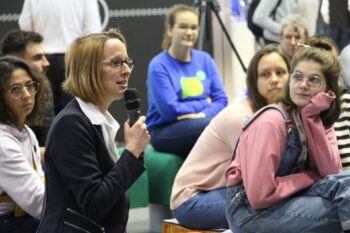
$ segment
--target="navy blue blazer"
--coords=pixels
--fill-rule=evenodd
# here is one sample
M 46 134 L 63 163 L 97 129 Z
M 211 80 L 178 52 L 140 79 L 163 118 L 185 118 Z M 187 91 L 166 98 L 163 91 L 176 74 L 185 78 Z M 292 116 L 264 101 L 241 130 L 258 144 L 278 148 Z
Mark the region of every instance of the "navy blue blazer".
M 54 120 L 47 139 L 45 157 L 45 171 L 46 185 L 44 205 L 41 221 L 37 233 L 73 233 L 84 232 L 99 233 L 103 232 L 112 233 L 124 233 L 128 219 L 129 201 L 126 193 L 128 189 L 145 170 L 142 160 L 135 158 L 129 151 L 124 150 L 118 162 L 114 163 L 109 154 L 103 138 L 101 126 L 93 125 L 81 109 L 77 101 L 73 99 L 57 116 Z

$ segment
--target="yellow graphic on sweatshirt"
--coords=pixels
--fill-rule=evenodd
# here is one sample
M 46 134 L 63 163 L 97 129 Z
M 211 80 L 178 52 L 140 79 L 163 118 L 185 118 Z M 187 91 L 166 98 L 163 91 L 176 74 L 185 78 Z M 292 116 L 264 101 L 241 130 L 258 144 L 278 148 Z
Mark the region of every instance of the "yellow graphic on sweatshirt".
M 191 96 L 199 96 L 203 94 L 204 92 L 204 88 L 202 83 L 203 82 L 201 81 L 206 79 L 206 74 L 202 71 L 198 71 L 195 77 L 182 77 L 180 80 L 180 82 L 182 90 L 182 99 L 184 99 Z

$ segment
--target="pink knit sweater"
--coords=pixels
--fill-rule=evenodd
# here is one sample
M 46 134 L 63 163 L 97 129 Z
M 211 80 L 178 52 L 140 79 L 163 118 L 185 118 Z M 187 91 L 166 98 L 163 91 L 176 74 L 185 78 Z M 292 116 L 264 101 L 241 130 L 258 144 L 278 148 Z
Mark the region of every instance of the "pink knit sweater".
M 311 169 L 309 170 L 288 175 L 281 177 L 274 177 L 279 166 L 281 155 L 284 149 L 286 138 L 286 128 L 285 121 L 281 113 L 273 108 L 263 113 L 242 133 L 236 155 L 226 172 L 227 186 L 234 186 L 243 180 L 243 182 L 248 199 L 253 208 L 267 208 L 297 192 L 308 187 L 325 175 L 334 174 L 341 171 L 341 164 L 340 157 L 338 153 L 337 142 L 333 128 L 324 129 L 319 113 L 330 106 L 330 104 L 334 98 L 334 93 L 321 93 L 315 96 L 308 105 L 301 110 L 301 116 L 308 144 L 308 154 L 310 158 Z
M 210 190 L 226 187 L 226 182 L 224 174 L 226 168 L 229 166 L 237 140 L 241 132 L 242 124 L 247 118 L 253 114 L 251 107 L 247 99 L 236 100 L 236 101 L 221 111 L 210 123 L 203 132 L 182 166 L 178 172 L 173 185 L 171 200 L 171 209 L 175 209 L 179 206 L 202 190 Z

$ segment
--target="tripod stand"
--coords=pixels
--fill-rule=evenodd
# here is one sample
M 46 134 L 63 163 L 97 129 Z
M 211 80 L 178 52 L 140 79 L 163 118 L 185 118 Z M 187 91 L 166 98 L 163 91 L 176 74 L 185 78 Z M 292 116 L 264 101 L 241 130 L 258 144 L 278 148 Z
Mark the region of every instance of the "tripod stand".
M 215 15 L 221 27 L 221 28 L 225 35 L 240 64 L 245 74 L 247 70 L 232 41 L 229 34 L 222 21 L 222 20 L 219 15 L 220 8 L 219 3 L 215 0 L 199 0 L 200 18 L 200 29 L 198 41 L 198 49 L 201 50 L 203 49 L 204 37 L 204 36 L 206 32 L 207 15 L 212 11 Z M 195 3 L 198 4 L 198 1 Z

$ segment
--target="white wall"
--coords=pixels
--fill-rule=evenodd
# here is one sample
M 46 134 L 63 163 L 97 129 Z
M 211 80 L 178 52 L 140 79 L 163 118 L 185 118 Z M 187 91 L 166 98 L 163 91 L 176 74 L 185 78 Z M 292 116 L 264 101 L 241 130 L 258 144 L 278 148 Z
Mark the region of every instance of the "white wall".
M 214 58 L 217 64 L 219 71 L 223 78 L 223 80 L 230 102 L 243 90 L 245 89 L 245 74 L 238 60 L 216 18 L 213 14 L 213 36 Z M 221 7 L 221 10 L 219 14 L 227 30 L 231 36 L 231 39 L 234 45 L 246 68 L 248 67 L 249 62 L 255 51 L 255 44 L 253 36 L 247 27 L 246 22 L 243 18 L 236 17 L 231 15 L 231 1 L 223 0 L 218 0 Z

